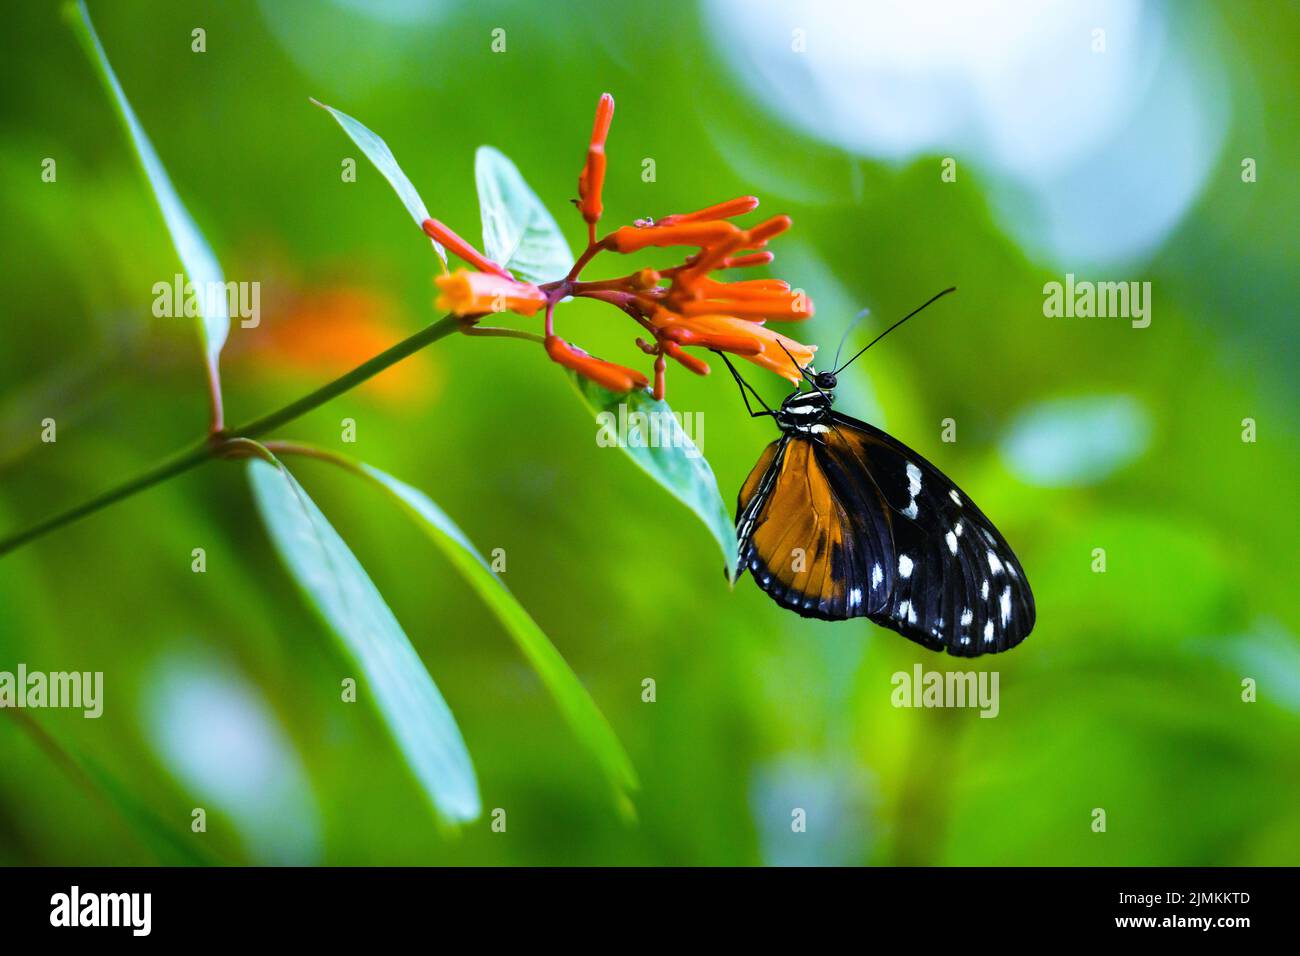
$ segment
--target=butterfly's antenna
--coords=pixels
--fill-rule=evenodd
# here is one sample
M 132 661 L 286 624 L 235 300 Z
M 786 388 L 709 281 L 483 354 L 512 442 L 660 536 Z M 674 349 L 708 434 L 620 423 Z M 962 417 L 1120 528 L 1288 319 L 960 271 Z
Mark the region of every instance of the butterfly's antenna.
M 836 351 L 832 367 L 838 366 L 839 358 L 843 347 L 849 335 L 858 324 L 869 315 L 871 310 L 868 308 L 864 308 L 849 322 L 844 331 Z
M 826 394 L 817 384 L 815 380 L 802 365 L 801 367 L 781 341 L 778 338 L 777 343 L 789 358 L 795 368 L 798 369 L 802 377 L 812 385 L 814 389 L 826 399 L 828 406 L 832 400 Z
M 956 287 L 949 287 L 934 296 L 899 320 L 877 336 L 867 345 L 841 366 L 835 369 L 835 374 L 840 373 L 871 347 L 892 331 L 942 297 L 956 290 Z

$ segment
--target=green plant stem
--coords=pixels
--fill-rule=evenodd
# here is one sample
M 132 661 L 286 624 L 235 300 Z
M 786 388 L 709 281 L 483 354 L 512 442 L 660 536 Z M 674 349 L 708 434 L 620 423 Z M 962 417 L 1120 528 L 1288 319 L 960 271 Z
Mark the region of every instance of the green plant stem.
M 446 316 L 315 391 L 277 410 L 239 427 L 220 431 L 135 477 L 73 508 L 39 522 L 0 541 L 0 557 L 33 540 L 189 470 L 207 461 L 227 455 L 241 447 L 239 441 L 264 435 L 337 397 L 425 347 L 461 329 L 464 323 L 456 316 Z
M 257 438 L 337 397 L 425 347 L 461 329 L 464 324 L 460 318 L 449 315 L 395 345 L 325 386 L 278 410 L 237 428 L 224 431 L 223 437 Z

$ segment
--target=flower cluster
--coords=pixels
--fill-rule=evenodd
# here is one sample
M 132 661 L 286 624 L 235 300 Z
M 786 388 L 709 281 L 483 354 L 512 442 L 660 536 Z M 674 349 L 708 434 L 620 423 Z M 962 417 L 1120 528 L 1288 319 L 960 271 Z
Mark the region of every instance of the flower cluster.
M 813 303 L 800 291 L 772 277 L 728 282 L 713 276 L 725 270 L 764 266 L 774 261 L 767 244 L 791 226 L 789 216 L 776 216 L 745 228 L 731 221 L 756 209 L 759 200 L 748 195 L 689 213 L 636 221 L 597 240 L 596 228 L 603 212 L 602 193 L 606 169 L 605 145 L 614 112 L 614 99 L 607 93 L 600 99 L 584 166 L 579 177 L 577 208 L 588 227 L 588 245 L 567 276 L 538 285 L 521 280 L 484 256 L 436 219 L 423 222 L 427 234 L 474 268 L 438 277 L 438 307 L 473 321 L 488 313 L 509 311 L 529 317 L 544 309 L 546 351 L 552 360 L 617 393 L 649 385 L 648 378 L 636 370 L 592 356 L 554 333 L 554 309 L 560 300 L 570 296 L 602 300 L 620 309 L 642 326 L 648 337 L 636 339 L 639 349 L 654 358 L 654 397 L 663 398 L 666 361 L 670 358 L 697 375 L 709 375 L 709 365 L 686 349 L 703 349 L 734 354 L 798 383 L 801 368 L 811 363 L 815 349 L 766 328 L 765 322 L 801 320 L 813 315 Z M 658 270 L 644 268 L 615 279 L 584 281 L 579 276 L 598 252 L 631 255 L 649 248 L 678 247 L 691 250 L 678 265 Z

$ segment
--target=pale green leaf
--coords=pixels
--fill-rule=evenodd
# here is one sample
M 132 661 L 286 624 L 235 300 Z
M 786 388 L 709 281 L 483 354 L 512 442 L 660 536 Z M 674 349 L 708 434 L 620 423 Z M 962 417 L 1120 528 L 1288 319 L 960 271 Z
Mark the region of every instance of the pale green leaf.
M 625 451 L 635 463 L 686 506 L 704 523 L 722 550 L 727 574 L 734 581 L 737 573 L 738 547 L 733 521 L 722 499 L 711 467 L 677 415 L 666 402 L 654 399 L 648 390 L 636 389 L 624 394 L 613 393 L 581 376 L 571 375 L 579 393 L 596 414 L 603 433 Z
M 415 187 L 400 167 L 389 147 L 383 139 L 354 118 L 341 111 L 313 99 L 310 101 L 330 113 L 346 133 L 390 184 L 407 210 L 419 227 L 430 218 L 427 208 Z M 447 261 L 444 248 L 435 240 L 431 240 L 437 254 L 445 266 Z
M 509 269 L 518 277 L 533 283 L 541 283 L 564 278 L 574 263 L 574 258 L 554 218 L 529 186 L 511 160 L 492 147 L 480 146 L 476 153 L 475 172 L 483 229 L 483 250 L 487 257 Z
M 223 274 L 214 254 L 174 188 L 167 173 L 130 104 L 110 64 L 105 51 L 94 28 L 83 0 L 68 8 L 69 17 L 114 104 L 161 211 L 187 279 L 195 287 L 201 314 L 199 329 L 210 374 L 216 382 L 220 353 L 229 333 L 229 315 Z
M 475 819 L 481 810 L 476 778 L 466 746 L 452 714 L 407 636 L 357 559 L 291 474 L 279 464 L 250 458 L 249 476 L 260 513 L 285 564 L 360 671 L 360 693 L 373 702 L 409 765 L 443 819 L 459 822 Z

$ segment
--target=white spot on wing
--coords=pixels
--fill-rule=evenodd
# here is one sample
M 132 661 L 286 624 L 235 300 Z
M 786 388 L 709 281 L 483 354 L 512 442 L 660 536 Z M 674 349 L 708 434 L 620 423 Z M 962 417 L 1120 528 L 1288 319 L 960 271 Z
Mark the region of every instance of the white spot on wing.
M 874 589 L 880 586 L 883 579 L 883 575 L 881 565 L 878 563 L 873 565 L 871 580 L 871 587 Z
M 1002 593 L 1000 600 L 1001 626 L 1006 627 L 1009 623 L 1011 611 L 1011 589 L 1008 585 Z
M 950 552 L 955 556 L 958 548 L 956 535 L 951 531 L 945 534 L 945 539 L 948 545 Z
M 861 588 L 852 588 L 849 595 L 849 604 L 851 607 L 855 607 L 861 604 Z
M 905 618 L 910 623 L 915 624 L 917 620 L 917 613 L 911 601 L 905 600 L 899 603 L 897 614 L 901 618 Z
M 962 505 L 962 500 L 960 496 L 956 490 L 950 489 L 949 494 L 950 497 L 953 502 L 958 505 Z
M 922 484 L 922 474 L 919 468 L 909 461 L 906 466 L 906 472 L 909 483 L 909 494 L 914 497 L 921 490 Z
M 988 553 L 988 561 L 991 572 L 995 575 L 1003 572 L 1003 567 L 1002 563 L 996 554 L 991 549 Z
M 982 599 L 987 601 L 989 594 L 989 583 L 988 579 L 984 579 L 982 583 L 981 594 Z
M 973 611 L 968 608 L 962 610 L 960 621 L 963 626 L 969 626 L 973 621 Z
M 913 560 L 908 556 L 900 553 L 899 558 L 898 571 L 901 577 L 905 579 L 910 578 L 913 568 Z
M 992 643 L 994 639 L 994 626 L 991 620 L 986 623 L 984 630 L 984 639 L 986 643 Z
M 914 519 L 918 516 L 918 509 L 916 498 L 922 487 L 922 474 L 919 468 L 909 461 L 906 465 L 906 473 L 909 485 L 908 492 L 910 499 L 909 503 L 901 512 L 906 516 Z

